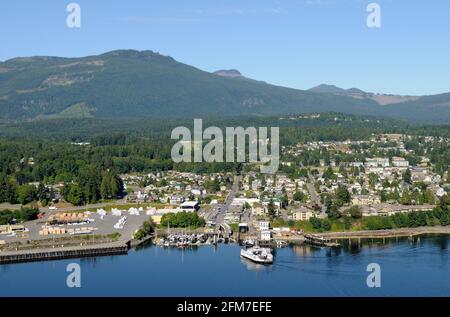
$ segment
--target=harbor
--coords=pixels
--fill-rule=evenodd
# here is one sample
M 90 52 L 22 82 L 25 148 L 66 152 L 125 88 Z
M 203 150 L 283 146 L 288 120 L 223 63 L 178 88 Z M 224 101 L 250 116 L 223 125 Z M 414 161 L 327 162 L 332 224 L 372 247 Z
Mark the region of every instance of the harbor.
M 50 238 L 37 240 L 32 243 L 10 244 L 9 249 L 3 248 L 0 252 L 0 264 L 73 258 L 91 257 L 115 254 L 127 254 L 128 250 L 149 241 L 158 247 L 171 248 L 192 248 L 222 244 L 238 244 L 245 251 L 252 248 L 260 248 L 266 254 L 271 254 L 271 250 L 283 248 L 293 244 L 306 244 L 318 247 L 336 248 L 340 246 L 338 242 L 333 242 L 329 239 L 318 235 L 308 234 L 294 234 L 287 236 L 280 236 L 263 239 L 259 236 L 246 235 L 230 231 L 230 235 L 224 235 L 222 230 L 198 229 L 194 230 L 184 229 L 156 229 L 154 233 L 146 236 L 141 240 L 133 240 L 133 234 L 138 226 L 138 221 L 132 226 L 127 222 L 130 218 L 121 214 L 115 216 L 109 215 L 108 224 L 121 233 L 115 236 L 94 236 L 90 231 L 86 234 L 81 233 L 84 228 L 79 229 L 75 228 L 68 232 L 61 227 L 57 227 L 59 231 L 63 232 L 62 236 L 55 238 L 55 234 Z M 52 232 L 46 225 L 40 232 Z M 108 216 L 101 214 L 101 220 L 106 220 Z M 254 262 L 271 263 L 272 260 L 266 262 L 258 260 Z M 49 217 L 55 223 L 56 216 Z M 91 224 L 95 219 L 91 218 Z
M 219 235 L 214 233 L 188 233 L 182 232 L 180 233 L 174 233 L 163 236 L 164 237 L 155 238 L 155 243 L 157 246 L 170 247 L 175 247 L 182 248 L 200 246 L 210 245 L 214 245 L 225 242 L 225 239 L 219 237 Z
M 273 250 L 273 264 L 261 265 L 240 256 L 240 245 L 232 243 L 193 248 L 167 248 L 146 244 L 139 248 L 128 250 L 127 256 L 115 255 L 43 262 L 31 262 L 19 264 L 5 264 L 0 266 L 0 295 L 5 296 L 186 296 L 341 296 L 346 295 L 369 296 L 435 296 L 450 295 L 450 277 L 448 273 L 449 249 L 449 237 L 422 237 L 420 244 L 414 243 L 406 238 L 402 239 L 386 239 L 384 244 L 381 238 L 373 242 L 369 240 L 362 240 L 360 248 L 357 244 L 350 246 L 343 244 L 341 248 L 321 248 L 305 244 L 295 244 Z M 368 273 L 365 267 L 375 261 L 381 265 L 383 272 L 383 287 L 376 289 L 367 287 L 366 280 Z M 66 287 L 66 266 L 71 263 L 79 263 L 82 274 L 82 287 L 77 290 Z M 435 285 L 429 288 L 415 288 L 419 285 Z M 16 281 L 28 281 L 20 284 Z

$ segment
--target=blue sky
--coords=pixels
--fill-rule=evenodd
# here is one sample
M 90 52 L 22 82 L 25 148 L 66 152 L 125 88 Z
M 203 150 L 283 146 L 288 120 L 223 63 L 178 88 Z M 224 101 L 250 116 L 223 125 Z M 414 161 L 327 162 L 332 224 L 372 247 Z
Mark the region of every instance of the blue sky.
M 43 55 L 66 56 L 82 56 L 96 54 L 119 48 L 150 49 L 171 56 L 180 61 L 207 71 L 236 68 L 249 77 L 288 87 L 306 89 L 321 83 L 335 84 L 344 88 L 357 87 L 367 91 L 418 95 L 450 92 L 450 0 L 258 0 L 77 0 L 73 1 L 55 0 L 3 0 L 0 4 L 0 61 L 19 56 Z M 66 25 L 66 5 L 71 2 L 79 2 L 82 12 L 82 28 L 70 30 Z M 366 7 L 371 1 L 381 5 L 382 28 L 378 29 L 368 28 Z

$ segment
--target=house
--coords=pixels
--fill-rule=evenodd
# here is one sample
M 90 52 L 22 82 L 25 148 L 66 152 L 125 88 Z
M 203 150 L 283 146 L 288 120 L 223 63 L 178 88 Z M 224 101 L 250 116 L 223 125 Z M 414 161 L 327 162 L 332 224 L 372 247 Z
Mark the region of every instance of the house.
M 206 190 L 205 190 L 198 188 L 194 188 L 190 190 L 191 194 L 195 196 L 201 196 L 206 194 Z
M 292 213 L 292 219 L 295 221 L 306 221 L 313 217 L 314 215 L 313 211 L 310 210 L 306 208 L 299 208 L 301 209 L 293 210 Z
M 380 197 L 376 195 L 354 195 L 352 198 L 352 204 L 355 205 L 371 205 L 380 204 L 381 202 Z
M 134 201 L 143 201 L 147 199 L 148 199 L 148 193 L 147 195 L 143 189 L 141 189 L 136 192 L 136 191 L 132 194 L 127 197 L 127 200 Z
M 381 204 L 375 207 L 363 206 L 361 211 L 363 217 L 372 216 L 390 216 L 399 213 L 407 213 L 415 211 L 420 212 L 431 211 L 434 207 L 434 205 L 416 205 L 414 206 L 385 204 Z
M 263 230 L 262 232 L 261 230 L 260 236 L 260 240 L 265 241 L 270 241 L 272 238 L 272 234 L 270 230 Z
M 169 201 L 171 205 L 178 205 L 184 202 L 185 200 L 185 198 L 181 195 L 175 194 L 170 197 Z
M 397 167 L 401 167 L 405 168 L 409 167 L 409 162 L 403 158 L 401 157 L 394 157 L 393 156 L 392 161 L 393 166 Z
M 387 158 L 376 157 L 374 158 L 367 158 L 366 161 L 366 166 L 371 167 L 389 167 L 389 159 Z
M 260 221 L 259 224 L 259 230 L 261 231 L 265 231 L 270 229 L 270 225 L 269 221 Z
M 267 210 L 263 205 L 259 204 L 254 204 L 251 210 L 251 215 L 256 217 L 261 216 L 262 216 L 266 215 L 267 211 Z
M 244 206 L 246 203 L 249 204 L 251 206 L 255 204 L 260 202 L 260 200 L 259 198 L 255 198 L 239 197 L 240 198 L 235 198 L 233 199 L 233 203 L 238 203 L 238 202 L 243 204 Z

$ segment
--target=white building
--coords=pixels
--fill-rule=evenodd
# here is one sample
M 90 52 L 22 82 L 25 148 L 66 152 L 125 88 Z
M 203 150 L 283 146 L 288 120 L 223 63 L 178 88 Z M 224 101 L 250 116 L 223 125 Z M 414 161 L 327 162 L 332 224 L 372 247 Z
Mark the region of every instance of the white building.
M 367 158 L 366 161 L 366 166 L 371 167 L 389 167 L 390 163 L 388 158 L 374 157 L 376 158 Z
M 261 216 L 263 216 L 267 214 L 266 208 L 265 208 L 260 204 L 256 204 L 252 207 L 251 212 L 252 216 L 256 217 Z
M 197 196 L 201 196 L 206 194 L 206 191 L 201 189 L 195 188 L 193 189 L 190 190 L 190 191 L 192 195 Z
M 140 190 L 137 193 L 136 198 L 139 200 L 144 200 L 148 198 L 148 194 L 147 194 L 144 192 Z
M 177 205 L 182 203 L 186 200 L 185 199 L 182 195 L 172 195 L 170 198 L 170 204 L 173 205 Z
M 306 221 L 313 217 L 314 215 L 312 211 L 307 209 L 303 209 L 299 210 L 294 210 L 292 214 L 292 219 L 295 221 Z
M 409 167 L 409 162 L 403 158 L 401 157 L 394 157 L 393 156 L 392 161 L 393 166 L 398 167 Z
M 196 201 L 184 201 L 180 206 L 181 209 L 188 211 L 196 211 L 200 208 L 198 202 Z
M 260 221 L 259 223 L 259 227 L 260 231 L 266 231 L 270 229 L 270 225 L 269 221 Z
M 263 230 L 265 231 L 261 231 L 260 235 L 260 239 L 263 241 L 270 241 L 272 238 L 272 234 L 270 230 Z

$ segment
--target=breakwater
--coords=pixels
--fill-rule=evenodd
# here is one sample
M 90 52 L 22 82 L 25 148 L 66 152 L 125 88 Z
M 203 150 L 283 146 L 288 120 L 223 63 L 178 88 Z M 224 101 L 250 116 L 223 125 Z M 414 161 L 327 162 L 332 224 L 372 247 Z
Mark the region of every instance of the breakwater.
M 20 263 L 24 262 L 43 261 L 72 258 L 78 258 L 99 256 L 127 254 L 129 248 L 127 244 L 112 244 L 108 245 L 103 245 L 79 247 L 49 249 L 37 250 L 28 250 L 12 252 L 0 252 L 0 264 Z

